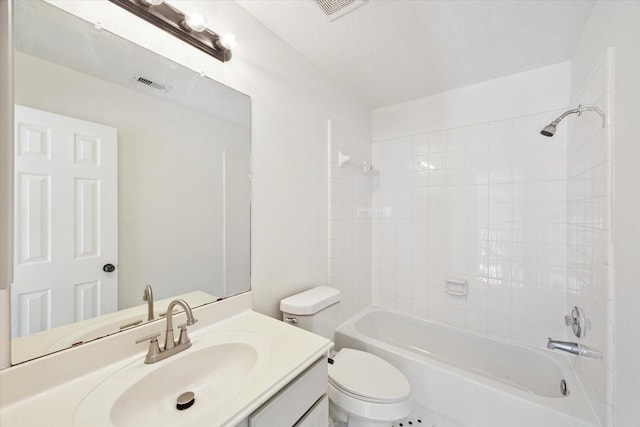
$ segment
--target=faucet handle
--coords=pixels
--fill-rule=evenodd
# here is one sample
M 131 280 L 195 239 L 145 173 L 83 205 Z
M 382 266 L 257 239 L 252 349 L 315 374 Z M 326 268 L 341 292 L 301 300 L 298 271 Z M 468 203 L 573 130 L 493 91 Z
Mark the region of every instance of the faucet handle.
M 188 336 L 187 327 L 187 323 L 183 324 L 178 325 L 179 329 L 180 327 L 180 332 L 177 345 L 182 345 L 190 343 L 190 339 Z
M 157 342 L 157 339 L 160 335 L 160 333 L 156 333 L 148 336 L 143 337 L 138 339 L 136 339 L 135 343 L 137 344 L 145 341 L 149 341 L 150 340 L 152 344 L 154 341 Z
M 157 359 L 161 352 L 158 341 L 158 337 L 160 336 L 160 333 L 156 333 L 151 335 L 137 339 L 135 343 L 140 343 L 145 341 L 150 340 L 148 350 L 144 362 L 147 364 L 154 363 Z

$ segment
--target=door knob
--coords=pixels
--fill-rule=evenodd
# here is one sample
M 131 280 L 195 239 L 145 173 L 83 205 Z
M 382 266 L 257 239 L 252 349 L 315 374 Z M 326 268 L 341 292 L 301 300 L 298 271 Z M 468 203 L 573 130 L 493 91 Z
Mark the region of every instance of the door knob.
M 103 271 L 109 273 L 115 271 L 116 267 L 112 264 L 108 263 L 103 266 Z

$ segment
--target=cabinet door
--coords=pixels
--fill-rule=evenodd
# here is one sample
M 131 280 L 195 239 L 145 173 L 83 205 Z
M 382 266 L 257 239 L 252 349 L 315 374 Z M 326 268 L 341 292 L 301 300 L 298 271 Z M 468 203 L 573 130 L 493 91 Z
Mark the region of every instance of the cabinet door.
M 322 398 L 318 400 L 312 408 L 304 415 L 302 419 L 298 421 L 295 425 L 295 427 L 327 427 L 329 416 L 328 396 L 325 394 Z
M 249 417 L 249 427 L 287 427 L 297 425 L 326 393 L 328 385 L 328 372 L 326 356 L 322 358 L 291 382 Z M 323 423 L 318 425 L 326 426 L 328 422 L 328 413 Z M 307 424 L 312 427 L 317 424 Z

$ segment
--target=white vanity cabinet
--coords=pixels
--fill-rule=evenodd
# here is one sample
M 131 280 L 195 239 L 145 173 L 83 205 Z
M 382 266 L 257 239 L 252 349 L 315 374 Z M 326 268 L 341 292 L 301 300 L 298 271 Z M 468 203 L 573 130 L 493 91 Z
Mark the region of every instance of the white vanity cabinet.
M 322 357 L 287 385 L 268 401 L 249 416 L 248 421 L 248 427 L 272 427 L 276 426 L 283 427 L 293 426 L 300 427 L 326 427 L 328 422 L 328 401 L 327 392 L 328 376 L 327 357 Z

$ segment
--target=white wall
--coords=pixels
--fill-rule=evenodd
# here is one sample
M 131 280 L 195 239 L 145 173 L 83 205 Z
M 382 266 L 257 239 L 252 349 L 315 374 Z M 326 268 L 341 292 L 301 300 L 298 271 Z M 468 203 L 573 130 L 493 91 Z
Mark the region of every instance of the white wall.
M 529 114 L 554 110 L 558 108 L 558 100 L 568 99 L 569 80 L 567 63 L 561 63 L 457 89 L 432 96 L 373 110 L 372 136 L 373 142 L 400 136 L 416 135 L 436 130 L 465 126 L 470 124 L 494 121 L 505 118 L 524 116 Z
M 82 16 L 92 22 L 100 21 L 103 27 L 252 96 L 252 286 L 255 310 L 274 316 L 279 316 L 279 300 L 288 295 L 328 281 L 328 229 L 327 118 L 337 118 L 367 136 L 370 131 L 370 110 L 346 89 L 337 85 L 235 3 L 228 1 L 207 2 L 191 1 L 173 2 L 181 9 L 196 8 L 204 13 L 211 28 L 220 33 L 232 32 L 237 40 L 232 60 L 224 64 L 194 49 L 106 1 L 97 2 L 55 1 L 54 3 Z
M 539 135 L 540 129 L 556 117 L 568 104 L 568 62 L 394 106 L 374 110 L 373 162 L 381 172 L 373 194 L 373 303 L 394 307 L 421 317 L 492 335 L 541 346 L 546 345 L 546 337 L 565 338 L 564 324 L 566 284 L 565 278 L 566 199 L 565 130 L 561 127 L 553 139 Z M 465 297 L 448 295 L 445 291 L 445 277 L 467 279 L 470 294 Z
M 613 91 L 612 95 L 613 161 L 613 203 L 612 207 L 613 245 L 613 296 L 613 322 L 607 326 L 607 334 L 613 337 L 614 354 L 615 360 L 608 360 L 607 368 L 615 370 L 614 378 L 607 378 L 609 393 L 607 401 L 614 413 L 609 415 L 608 424 L 621 427 L 640 426 L 640 406 L 637 401 L 640 394 L 640 341 L 637 336 L 640 323 L 640 287 L 637 282 L 640 275 L 640 259 L 638 255 L 638 244 L 640 237 L 640 152 L 640 57 L 640 3 L 633 1 L 601 1 L 596 3 L 571 61 L 571 97 L 574 101 L 591 78 L 591 74 L 605 54 L 607 47 L 614 46 Z M 606 291 L 600 282 L 596 290 L 601 296 Z
M 372 273 L 371 258 L 372 240 L 371 215 L 372 185 L 376 178 L 376 170 L 365 170 L 366 165 L 371 165 L 371 144 L 368 136 L 355 131 L 337 120 L 331 120 L 329 124 L 330 128 L 329 148 L 330 192 L 329 197 L 330 219 L 330 254 L 329 258 L 330 278 L 330 285 L 340 290 L 342 295 L 342 303 L 340 307 L 338 325 L 372 303 L 371 277 Z M 351 158 L 340 166 L 340 153 Z

